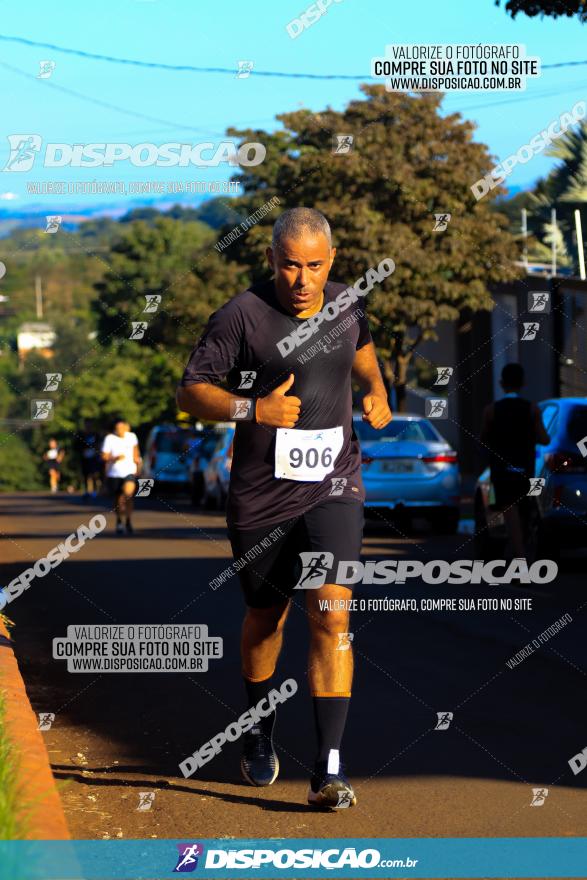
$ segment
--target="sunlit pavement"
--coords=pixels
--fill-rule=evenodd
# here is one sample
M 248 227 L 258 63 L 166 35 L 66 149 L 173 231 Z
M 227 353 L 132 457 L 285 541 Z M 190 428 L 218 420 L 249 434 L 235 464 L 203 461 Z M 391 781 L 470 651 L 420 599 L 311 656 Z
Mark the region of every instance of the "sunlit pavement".
M 357 672 L 343 754 L 359 800 L 357 808 L 333 814 L 312 813 L 304 802 L 314 749 L 311 704 L 305 678 L 307 634 L 302 601 L 297 598 L 286 629 L 285 646 L 275 681 L 295 677 L 300 691 L 279 710 L 276 739 L 282 769 L 277 784 L 257 790 L 239 782 L 239 742 L 231 744 L 188 780 L 181 775 L 177 764 L 235 719 L 244 708 L 237 643 L 244 604 L 235 576 L 213 591 L 208 584 L 231 562 L 223 515 L 194 511 L 183 497 L 165 496 L 138 502 L 135 537 L 115 537 L 112 514 L 108 514 L 108 528 L 8 606 L 18 658 L 35 712 L 55 712 L 55 721 L 44 735 L 74 838 L 262 836 L 266 837 L 353 836 L 584 836 L 587 832 L 586 773 L 573 774 L 567 761 L 587 745 L 585 685 L 587 665 L 584 646 L 585 560 L 564 562 L 558 580 L 546 587 L 363 586 L 356 589 L 356 597 L 531 597 L 532 611 L 464 612 L 356 612 L 351 619 Z M 166 623 L 207 623 L 210 634 L 224 639 L 224 656 L 203 673 L 68 674 L 64 661 L 52 659 L 51 639 L 65 634 L 69 624 Z M 98 512 L 106 512 L 106 499 L 84 505 L 78 496 L 0 495 L 4 585 Z M 469 527 L 447 539 L 421 531 L 399 536 L 392 521 L 381 518 L 367 527 L 363 550 L 366 559 L 472 559 L 473 545 Z M 505 662 L 567 612 L 573 621 L 514 669 Z M 138 810 L 139 792 L 156 792 L 150 810 Z M 438 712 L 454 713 L 448 729 L 435 730 Z M 549 788 L 542 806 L 531 806 L 534 788 Z

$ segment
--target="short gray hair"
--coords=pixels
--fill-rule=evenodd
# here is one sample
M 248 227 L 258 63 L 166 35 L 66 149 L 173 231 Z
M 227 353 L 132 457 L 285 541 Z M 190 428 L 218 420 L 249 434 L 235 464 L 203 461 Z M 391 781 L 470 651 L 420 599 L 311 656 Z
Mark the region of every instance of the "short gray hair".
M 303 231 L 307 230 L 315 234 L 322 234 L 326 237 L 329 247 L 333 246 L 330 226 L 325 216 L 315 209 L 302 207 L 285 210 L 274 223 L 272 235 L 272 246 L 274 250 L 279 248 L 284 239 L 299 239 Z

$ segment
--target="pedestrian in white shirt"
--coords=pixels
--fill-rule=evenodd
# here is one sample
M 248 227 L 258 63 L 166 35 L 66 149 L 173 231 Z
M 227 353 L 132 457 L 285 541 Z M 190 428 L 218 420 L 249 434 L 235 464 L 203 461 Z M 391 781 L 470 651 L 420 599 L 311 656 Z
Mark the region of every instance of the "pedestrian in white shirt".
M 104 439 L 101 450 L 102 458 L 105 463 L 105 473 L 107 485 L 115 499 L 114 506 L 116 517 L 116 534 L 124 534 L 123 517 L 125 518 L 126 534 L 133 535 L 133 528 L 131 520 L 137 483 L 137 476 L 140 470 L 141 460 L 137 436 L 130 429 L 130 424 L 121 418 L 114 420 L 111 432 Z

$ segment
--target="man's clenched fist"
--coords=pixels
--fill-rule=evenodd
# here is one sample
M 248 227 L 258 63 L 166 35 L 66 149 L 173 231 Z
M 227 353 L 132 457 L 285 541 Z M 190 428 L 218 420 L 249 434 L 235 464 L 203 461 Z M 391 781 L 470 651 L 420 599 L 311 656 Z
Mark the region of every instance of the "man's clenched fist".
M 375 429 L 379 430 L 386 426 L 392 419 L 392 414 L 386 398 L 382 396 L 374 394 L 368 394 L 363 399 L 363 420 L 369 423 Z

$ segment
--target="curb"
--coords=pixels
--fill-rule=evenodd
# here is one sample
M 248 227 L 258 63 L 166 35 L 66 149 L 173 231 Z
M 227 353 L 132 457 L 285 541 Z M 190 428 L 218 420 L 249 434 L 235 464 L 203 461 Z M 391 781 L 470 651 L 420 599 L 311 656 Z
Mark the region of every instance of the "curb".
M 15 751 L 15 756 L 18 762 L 17 783 L 20 797 L 26 806 L 27 840 L 70 840 L 70 835 L 42 734 L 38 729 L 38 721 L 29 701 L 24 682 L 20 673 L 9 634 L 0 618 L 0 691 L 4 693 L 6 708 L 6 731 Z

